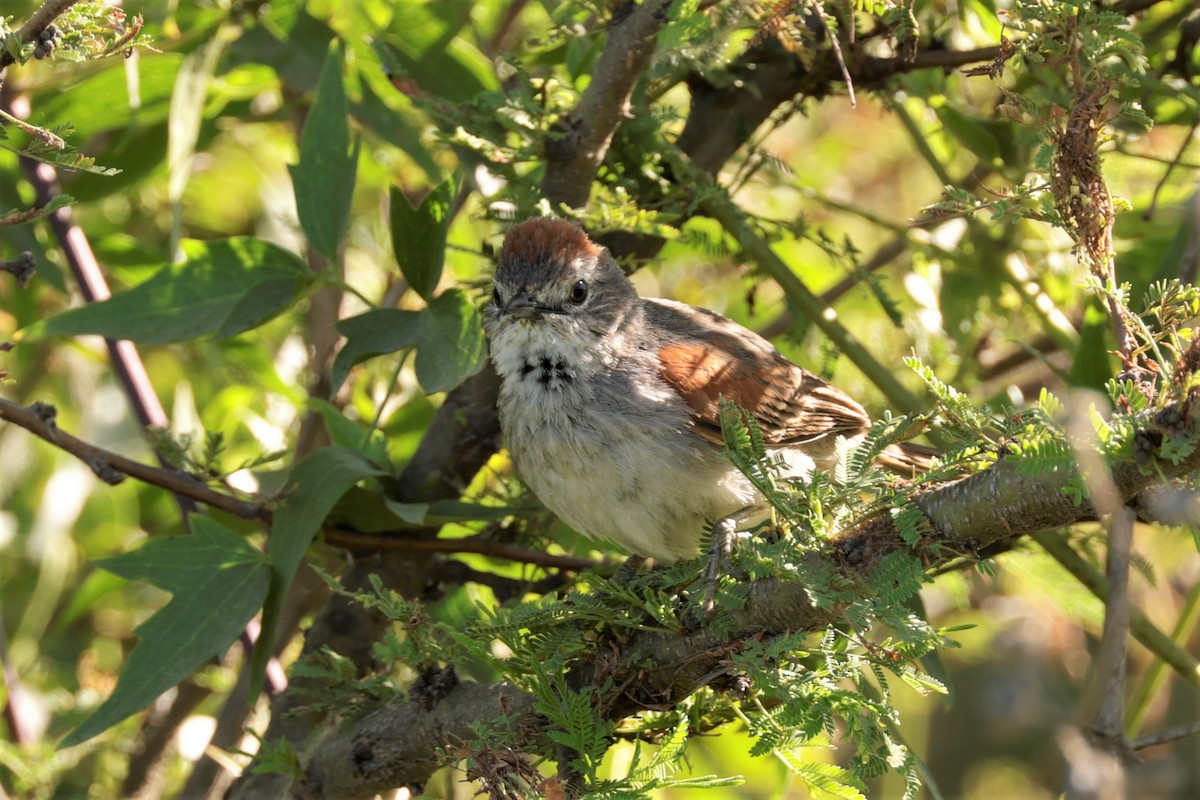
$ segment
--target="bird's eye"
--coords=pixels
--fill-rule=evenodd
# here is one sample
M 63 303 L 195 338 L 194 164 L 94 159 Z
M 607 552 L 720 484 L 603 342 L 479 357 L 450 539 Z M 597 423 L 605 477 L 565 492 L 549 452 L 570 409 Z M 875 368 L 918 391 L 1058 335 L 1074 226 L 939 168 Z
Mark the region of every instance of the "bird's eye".
M 502 306 L 501 296 L 499 291 L 498 286 L 494 286 L 493 291 L 492 299 L 493 303 L 497 306 Z
M 587 283 L 583 280 L 577 280 L 571 289 L 568 298 L 571 303 L 578 305 L 584 302 L 588 294 L 588 288 Z

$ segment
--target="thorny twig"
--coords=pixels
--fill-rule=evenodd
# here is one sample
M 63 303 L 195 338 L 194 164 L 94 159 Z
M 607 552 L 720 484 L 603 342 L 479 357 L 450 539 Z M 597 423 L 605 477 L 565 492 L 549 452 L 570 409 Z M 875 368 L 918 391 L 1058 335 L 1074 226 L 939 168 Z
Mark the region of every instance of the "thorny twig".
M 80 0 L 47 0 L 42 5 L 38 7 L 16 34 L 22 43 L 34 42 L 40 33 L 44 30 L 58 17 Z M 17 61 L 8 51 L 0 52 L 0 85 L 2 85 L 4 69 Z
M 1163 744 L 1200 733 L 1200 722 L 1194 722 L 1163 730 L 1157 733 L 1139 737 L 1129 742 L 1129 747 L 1135 751 Z

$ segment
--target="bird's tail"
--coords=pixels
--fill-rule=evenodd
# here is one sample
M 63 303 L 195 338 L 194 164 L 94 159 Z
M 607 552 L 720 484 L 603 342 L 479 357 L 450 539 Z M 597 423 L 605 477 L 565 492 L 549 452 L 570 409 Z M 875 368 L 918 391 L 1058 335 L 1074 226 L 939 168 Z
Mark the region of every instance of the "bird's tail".
M 908 442 L 904 442 L 896 444 L 889 445 L 877 459 L 878 463 L 887 469 L 901 476 L 911 477 L 918 473 L 928 470 L 934 457 L 940 455 L 941 451 L 935 448 Z

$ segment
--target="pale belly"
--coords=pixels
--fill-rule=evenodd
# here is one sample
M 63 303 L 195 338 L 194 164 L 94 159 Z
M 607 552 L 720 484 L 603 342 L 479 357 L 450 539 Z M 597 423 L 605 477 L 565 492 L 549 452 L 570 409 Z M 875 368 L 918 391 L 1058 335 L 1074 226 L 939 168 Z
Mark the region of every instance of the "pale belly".
M 529 395 L 501 397 L 501 418 L 518 473 L 549 509 L 578 532 L 593 538 L 610 540 L 634 553 L 665 561 L 694 557 L 707 524 L 759 502 L 757 493 L 717 447 L 688 430 L 686 410 L 660 407 L 646 414 L 644 403 L 625 409 L 611 408 L 602 413 L 588 413 L 566 392 L 532 401 Z

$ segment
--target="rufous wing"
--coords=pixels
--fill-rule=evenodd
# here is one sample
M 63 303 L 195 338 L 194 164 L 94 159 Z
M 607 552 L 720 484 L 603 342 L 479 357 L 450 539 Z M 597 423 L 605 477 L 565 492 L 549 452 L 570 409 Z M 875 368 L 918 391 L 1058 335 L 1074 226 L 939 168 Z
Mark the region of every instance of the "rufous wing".
M 739 336 L 715 335 L 708 341 L 686 341 L 667 344 L 658 351 L 661 378 L 676 390 L 693 411 L 696 430 L 714 441 L 721 441 L 719 406 L 721 399 L 731 401 L 751 414 L 760 427 L 765 441 L 771 444 L 798 444 L 837 434 L 851 435 L 865 431 L 870 422 L 864 409 L 845 393 L 790 362 L 763 341 L 746 341 L 750 337 L 759 338 L 749 331 L 739 331 Z

